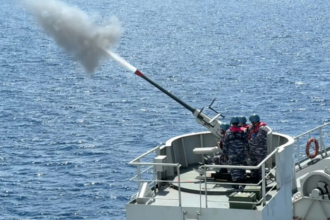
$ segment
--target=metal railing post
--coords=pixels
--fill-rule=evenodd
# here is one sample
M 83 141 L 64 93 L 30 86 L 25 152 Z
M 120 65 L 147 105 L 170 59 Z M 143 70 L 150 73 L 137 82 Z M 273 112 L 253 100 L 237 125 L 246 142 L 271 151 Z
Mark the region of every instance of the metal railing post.
M 205 189 L 205 207 L 208 208 L 207 199 L 207 185 L 206 172 L 207 168 L 205 167 L 203 167 L 204 171 L 204 175 Z
M 141 185 L 141 181 L 140 183 L 141 177 L 141 169 L 140 165 L 137 165 L 137 177 L 138 183 L 137 181 L 138 185 L 138 189 L 140 190 L 141 188 L 140 189 Z M 137 162 L 140 163 L 140 159 L 138 159 Z
M 181 207 L 181 186 L 180 181 L 181 183 L 180 176 L 180 167 L 178 164 L 177 168 L 178 178 L 178 183 L 179 197 L 179 207 Z
M 199 181 L 200 184 L 199 185 L 200 185 L 200 211 L 199 212 L 201 212 L 201 207 L 202 207 L 201 178 L 200 179 Z M 201 176 L 200 176 L 201 177 Z
M 265 206 L 266 202 L 265 203 L 266 198 L 265 197 L 266 193 L 265 178 L 266 178 L 265 175 L 265 163 L 263 163 L 262 166 L 262 194 L 263 202 L 263 206 Z
M 328 154 L 325 147 L 323 142 L 322 129 L 327 126 L 330 125 L 330 123 L 326 123 L 313 129 L 303 133 L 295 137 L 294 136 L 295 143 L 299 144 L 298 145 L 297 148 L 299 153 L 298 156 L 298 160 L 297 164 L 301 170 L 301 166 L 300 165 L 302 161 L 303 161 L 309 158 L 305 156 L 305 154 L 301 162 L 301 160 L 300 157 L 300 148 L 299 139 L 303 137 L 306 138 L 310 139 L 312 136 L 312 132 L 318 132 L 320 137 L 319 139 L 320 143 L 320 154 L 322 158 L 324 158 L 328 156 Z M 323 155 L 325 152 L 325 156 Z
M 297 151 L 299 152 L 297 152 L 298 160 L 298 166 L 301 170 L 300 159 L 300 148 L 299 137 L 297 140 L 297 149 L 298 147 Z
M 327 157 L 327 152 L 324 145 L 322 135 L 322 127 L 319 128 L 320 142 L 320 150 L 321 154 L 320 154 L 323 160 L 325 157 L 324 155 L 323 157 L 324 152 Z
M 157 167 L 153 166 L 153 171 L 154 185 L 154 192 L 156 195 L 156 189 L 158 182 L 158 172 L 156 172 L 156 168 Z M 161 187 L 159 186 L 158 186 L 159 188 Z

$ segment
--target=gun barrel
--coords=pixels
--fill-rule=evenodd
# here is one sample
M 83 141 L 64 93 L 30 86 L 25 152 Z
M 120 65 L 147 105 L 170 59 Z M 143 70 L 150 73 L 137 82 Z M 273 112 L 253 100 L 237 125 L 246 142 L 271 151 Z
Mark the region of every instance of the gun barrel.
M 151 84 L 153 85 L 163 92 L 176 101 L 187 109 L 193 113 L 194 113 L 196 109 L 192 107 L 175 96 L 156 83 L 154 82 L 150 79 L 137 69 L 134 73 L 139 76 L 146 80 L 147 81 Z
M 198 123 L 207 128 L 213 133 L 216 137 L 221 138 L 220 131 L 220 127 L 221 123 L 216 119 L 219 117 L 219 113 L 216 117 L 212 118 L 212 119 L 203 113 L 202 112 L 203 109 L 201 110 L 196 109 L 187 104 L 156 83 L 151 80 L 135 67 L 130 64 L 125 60 L 116 54 L 110 51 L 104 50 L 111 58 L 118 62 L 138 76 L 143 78 L 145 80 L 173 99 L 190 111 L 191 111 L 194 116 L 195 116 Z
M 175 96 L 150 79 L 146 76 L 140 71 L 135 67 L 133 66 L 121 57 L 115 53 L 112 52 L 104 49 L 104 52 L 110 56 L 113 59 L 131 71 L 137 75 L 141 77 L 156 87 L 163 92 L 176 101 L 187 109 L 193 113 L 194 113 L 196 109 L 193 108 Z

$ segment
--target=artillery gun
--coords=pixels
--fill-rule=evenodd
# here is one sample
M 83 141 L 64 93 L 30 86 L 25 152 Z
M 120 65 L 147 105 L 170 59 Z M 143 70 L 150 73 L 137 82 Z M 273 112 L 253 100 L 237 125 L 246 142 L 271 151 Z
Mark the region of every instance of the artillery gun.
M 212 108 L 212 104 L 214 103 L 215 99 L 213 99 L 213 100 L 209 106 L 209 110 L 210 109 L 216 113 L 216 115 L 212 118 L 207 115 L 203 113 L 204 107 L 200 110 L 192 107 L 159 85 L 146 76 L 140 71 L 118 55 L 110 51 L 106 51 L 107 54 L 113 59 L 118 62 L 138 76 L 142 77 L 145 80 L 173 99 L 191 112 L 195 117 L 197 122 L 206 128 L 219 139 L 221 139 L 220 129 L 220 125 L 223 123 L 217 119 L 220 117 L 224 118 L 225 116 L 218 112 Z

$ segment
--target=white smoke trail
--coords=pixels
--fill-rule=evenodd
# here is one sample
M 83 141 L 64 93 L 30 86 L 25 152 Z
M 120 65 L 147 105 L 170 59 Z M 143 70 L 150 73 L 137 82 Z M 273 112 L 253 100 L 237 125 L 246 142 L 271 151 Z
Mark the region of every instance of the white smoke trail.
M 125 67 L 129 70 L 134 73 L 136 72 L 137 68 L 132 65 L 125 60 L 117 54 L 110 51 L 106 51 L 105 49 L 105 51 L 112 59 L 116 61 L 120 64 Z
M 64 3 L 57 0 L 24 0 L 24 5 L 33 16 L 39 25 L 40 25 L 47 35 L 54 39 L 56 43 L 70 53 L 82 64 L 86 71 L 90 73 L 94 72 L 100 63 L 101 59 L 109 55 L 103 49 L 108 49 L 116 44 L 120 39 L 122 32 L 121 26 L 117 18 L 113 17 L 109 25 L 105 27 L 98 27 L 93 20 L 88 17 L 87 14 L 77 8 L 69 6 Z

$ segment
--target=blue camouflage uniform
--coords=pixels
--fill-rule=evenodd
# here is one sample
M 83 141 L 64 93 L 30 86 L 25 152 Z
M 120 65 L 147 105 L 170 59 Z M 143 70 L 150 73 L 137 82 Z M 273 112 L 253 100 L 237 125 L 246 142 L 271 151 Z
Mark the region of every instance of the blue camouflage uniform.
M 248 133 L 247 133 L 245 128 L 236 126 L 232 126 L 231 128 L 226 131 L 225 137 L 223 143 L 223 153 L 228 156 L 229 162 L 228 160 L 229 165 L 247 165 L 246 160 L 246 148 L 248 145 Z M 235 181 L 245 180 L 246 178 L 245 170 L 243 169 L 230 169 L 231 177 L 232 175 L 232 180 Z
M 227 164 L 226 159 L 222 153 L 215 153 L 212 158 L 209 158 L 206 162 L 206 164 L 224 165 Z
M 259 164 L 260 162 L 266 158 L 267 154 L 267 134 L 269 130 L 266 124 L 262 122 L 260 122 L 260 124 L 255 128 L 252 127 L 250 131 L 249 138 L 249 146 L 250 154 L 251 166 L 255 166 Z M 251 170 L 251 178 L 255 178 L 259 181 L 261 178 L 262 172 L 261 174 L 261 169 L 262 168 L 258 169 Z
M 214 154 L 212 158 L 208 158 L 206 162 L 206 164 L 208 164 L 223 165 L 228 164 L 227 160 L 223 152 L 218 152 Z M 219 148 L 223 150 L 223 142 L 225 135 L 226 130 L 229 128 L 229 125 L 225 123 L 222 125 L 221 126 L 221 139 L 217 144 Z

